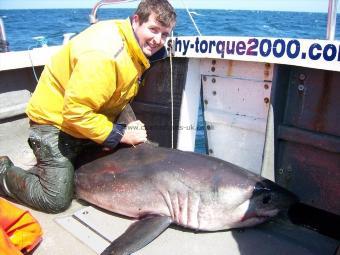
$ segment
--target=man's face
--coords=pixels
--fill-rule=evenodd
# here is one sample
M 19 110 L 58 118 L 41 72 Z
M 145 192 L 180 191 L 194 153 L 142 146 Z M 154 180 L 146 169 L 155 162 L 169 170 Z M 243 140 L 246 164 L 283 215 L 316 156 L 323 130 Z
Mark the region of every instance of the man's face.
M 169 35 L 173 29 L 173 25 L 168 27 L 166 27 L 159 23 L 155 18 L 155 14 L 151 13 L 149 17 L 148 21 L 142 24 L 139 24 L 139 19 L 138 15 L 134 15 L 132 19 L 132 26 L 138 42 L 144 54 L 148 57 L 152 56 L 155 53 L 162 48 L 164 44 L 166 39 Z

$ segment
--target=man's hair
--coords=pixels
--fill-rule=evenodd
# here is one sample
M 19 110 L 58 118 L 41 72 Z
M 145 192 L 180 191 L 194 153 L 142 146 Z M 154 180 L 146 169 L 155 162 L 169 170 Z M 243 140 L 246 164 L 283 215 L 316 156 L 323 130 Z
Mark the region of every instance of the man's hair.
M 152 12 L 154 13 L 157 21 L 163 25 L 163 26 L 168 27 L 175 24 L 176 22 L 176 16 L 177 16 L 174 9 L 171 5 L 167 0 L 142 0 L 138 6 L 137 11 L 136 9 L 135 15 L 138 15 L 139 19 L 139 23 L 142 24 L 148 21 L 149 17 Z

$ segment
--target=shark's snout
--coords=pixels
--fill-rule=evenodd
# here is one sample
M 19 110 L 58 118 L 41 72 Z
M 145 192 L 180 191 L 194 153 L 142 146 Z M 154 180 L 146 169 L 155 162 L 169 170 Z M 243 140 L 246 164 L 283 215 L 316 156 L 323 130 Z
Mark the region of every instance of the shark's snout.
M 280 212 L 284 211 L 288 211 L 290 207 L 298 202 L 298 199 L 296 195 L 275 183 L 269 180 L 263 179 L 255 184 L 253 190 L 252 194 L 249 200 L 249 206 L 242 219 L 244 225 L 248 223 L 248 226 L 254 225 L 268 220 L 273 217 L 277 216 Z
M 251 200 L 251 204 L 250 209 L 256 211 L 258 215 L 263 216 L 267 215 L 271 217 L 274 216 L 281 211 L 286 211 L 294 204 L 298 202 L 298 197 L 294 194 L 286 189 L 273 182 L 269 180 L 263 180 L 257 183 L 254 187 L 253 194 Z
M 277 184 L 269 180 L 266 179 L 262 181 L 257 183 L 256 184 L 254 188 L 254 195 L 261 195 L 263 205 L 268 205 L 273 204 L 273 206 L 275 206 L 279 209 L 287 209 L 292 205 L 298 202 L 299 200 L 297 196 L 293 193 Z

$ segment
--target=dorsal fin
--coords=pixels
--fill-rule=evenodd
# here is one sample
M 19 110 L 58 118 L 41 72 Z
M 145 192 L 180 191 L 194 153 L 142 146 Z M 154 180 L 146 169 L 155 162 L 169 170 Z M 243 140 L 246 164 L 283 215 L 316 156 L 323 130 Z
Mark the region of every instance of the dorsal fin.
M 118 117 L 116 121 L 117 124 L 123 124 L 128 125 L 129 123 L 137 120 L 133 110 L 130 104 L 127 104 L 123 110 Z
M 137 119 L 132 108 L 130 104 L 127 104 L 125 108 L 123 110 L 118 117 L 116 121 L 117 124 L 122 124 L 126 126 L 127 125 L 131 122 L 136 121 L 134 120 L 138 120 Z M 148 141 L 145 142 L 154 146 L 158 146 L 158 143 L 154 142 Z

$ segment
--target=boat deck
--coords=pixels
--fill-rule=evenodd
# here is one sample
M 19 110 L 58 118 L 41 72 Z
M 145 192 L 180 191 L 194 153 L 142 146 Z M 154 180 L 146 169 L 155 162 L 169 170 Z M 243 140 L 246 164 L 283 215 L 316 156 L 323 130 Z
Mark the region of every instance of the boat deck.
M 135 254 L 137 254 L 217 254 L 241 255 L 259 254 L 333 254 L 338 244 L 337 241 L 301 227 L 296 226 L 282 220 L 278 220 L 253 228 L 242 230 L 224 231 L 212 233 L 199 233 L 171 227 L 153 242 Z M 99 254 L 108 244 L 122 233 L 131 224 L 131 220 L 107 213 L 76 200 L 74 200 L 70 208 L 61 214 L 46 214 L 18 204 L 20 208 L 28 209 L 41 225 L 44 233 L 42 242 L 32 254 L 36 255 L 45 255 L 49 254 L 60 255 L 92 255 Z M 28 121 L 25 117 L 0 124 L 0 155 L 8 155 L 16 165 L 28 169 L 34 162 L 34 157 L 26 142 L 28 134 Z

